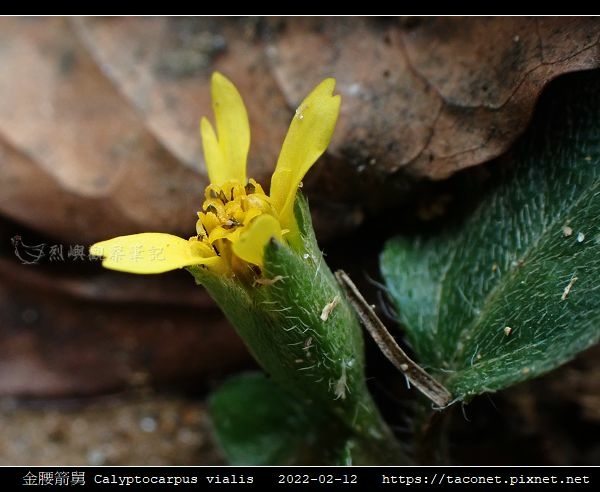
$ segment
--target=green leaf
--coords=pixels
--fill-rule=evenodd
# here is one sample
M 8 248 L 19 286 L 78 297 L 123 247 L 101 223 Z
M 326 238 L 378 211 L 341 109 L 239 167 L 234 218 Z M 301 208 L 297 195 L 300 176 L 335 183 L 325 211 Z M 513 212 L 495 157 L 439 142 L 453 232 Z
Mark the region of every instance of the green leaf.
M 461 224 L 432 236 L 415 238 L 399 237 L 387 243 L 381 258 L 381 269 L 410 342 L 421 363 L 438 375 L 457 399 L 503 388 L 546 372 L 569 360 L 600 339 L 600 72 L 595 71 L 560 80 L 547 92 L 529 132 L 508 157 L 492 170 L 494 186 Z M 463 192 L 472 194 L 481 184 L 471 183 Z
M 324 441 L 331 437 L 327 432 L 323 431 L 324 423 L 323 417 L 303 403 L 282 390 L 260 373 L 238 375 L 224 384 L 211 398 L 210 409 L 217 438 L 228 460 L 235 465 L 284 465 L 282 464 L 331 462 L 322 456 L 328 446 Z

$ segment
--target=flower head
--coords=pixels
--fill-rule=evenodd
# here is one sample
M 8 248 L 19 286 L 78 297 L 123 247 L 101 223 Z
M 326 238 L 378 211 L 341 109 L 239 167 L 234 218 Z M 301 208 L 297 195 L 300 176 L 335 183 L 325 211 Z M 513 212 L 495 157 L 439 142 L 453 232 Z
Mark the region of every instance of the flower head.
M 160 233 L 147 233 L 119 237 L 95 244 L 91 249 L 92 254 L 104 257 L 104 267 L 135 273 L 157 273 L 185 267 L 206 290 L 225 314 L 252 354 L 276 384 L 280 385 L 313 415 L 320 415 L 314 436 L 327 426 L 326 435 L 336 444 L 331 456 L 340 452 L 339 445 L 344 443 L 344 454 L 360 456 L 379 456 L 384 448 L 396 459 L 401 451 L 369 395 L 364 373 L 363 339 L 358 319 L 324 260 L 315 238 L 306 201 L 297 198 L 299 183 L 328 146 L 339 114 L 340 97 L 333 95 L 335 80 L 327 79 L 320 83 L 297 108 L 284 141 L 267 194 L 259 183 L 246 177 L 246 163 L 250 140 L 248 116 L 240 95 L 232 83 L 219 73 L 214 73 L 211 84 L 215 126 L 205 119 L 201 120 L 201 133 L 210 183 L 205 190 L 203 203 L 197 218 L 195 235 L 188 239 Z M 306 440 L 313 442 L 312 433 Z
M 271 179 L 270 194 L 266 194 L 260 184 L 246 176 L 247 157 L 250 144 L 250 130 L 247 112 L 240 94 L 232 83 L 222 74 L 215 72 L 210 83 L 216 130 L 206 118 L 201 119 L 201 134 L 210 183 L 206 188 L 202 208 L 198 213 L 195 236 L 188 239 L 162 233 L 146 233 L 122 236 L 94 244 L 89 252 L 104 257 L 103 266 L 110 269 L 143 274 L 160 273 L 178 268 L 202 265 L 216 273 L 230 273 L 248 265 L 262 267 L 265 244 L 271 239 L 290 244 L 296 244 L 299 232 L 294 213 L 294 204 L 298 187 L 304 176 L 328 146 L 339 114 L 340 96 L 332 95 L 336 80 L 329 78 L 320 83 L 299 106 L 292 120 Z

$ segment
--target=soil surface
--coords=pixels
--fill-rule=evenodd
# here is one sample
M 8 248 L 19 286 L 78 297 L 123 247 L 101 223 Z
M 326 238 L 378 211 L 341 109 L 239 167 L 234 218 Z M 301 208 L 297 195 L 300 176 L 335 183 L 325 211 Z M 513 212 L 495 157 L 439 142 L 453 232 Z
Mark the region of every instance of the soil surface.
M 224 465 L 210 434 L 210 424 L 204 402 L 178 396 L 152 395 L 126 395 L 75 401 L 23 403 L 8 399 L 0 399 L 0 465 L 26 465 L 31 466 L 60 465 Z

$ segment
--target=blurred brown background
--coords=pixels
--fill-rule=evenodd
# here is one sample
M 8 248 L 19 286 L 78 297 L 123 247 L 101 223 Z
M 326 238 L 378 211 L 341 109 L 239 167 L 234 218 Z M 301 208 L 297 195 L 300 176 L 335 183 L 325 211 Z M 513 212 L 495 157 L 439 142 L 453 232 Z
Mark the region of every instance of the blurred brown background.
M 563 73 L 599 66 L 600 22 L 593 18 L 0 18 L 0 401 L 0 464 L 209 464 L 220 460 L 211 443 L 201 395 L 228 373 L 253 366 L 239 340 L 205 293 L 183 271 L 149 278 L 104 271 L 81 251 L 92 242 L 127 233 L 158 231 L 190 236 L 206 182 L 198 128 L 199 117 L 210 114 L 209 74 L 218 69 L 234 81 L 247 103 L 253 133 L 248 174 L 267 185 L 295 106 L 323 77 L 334 76 L 343 99 L 342 114 L 329 152 L 309 174 L 304 190 L 310 198 L 318 234 L 333 264 L 375 275 L 377 248 L 372 244 L 359 254 L 338 247 L 340 238 L 353 237 L 358 245 L 370 220 L 381 220 L 391 208 L 423 220 L 442 214 L 448 200 L 423 192 L 430 180 L 443 180 L 457 171 L 487 162 L 505 152 L 526 128 L 541 91 L 550 80 Z M 588 414 L 597 425 L 597 387 L 586 387 Z M 539 453 L 548 464 L 590 459 Z M 537 422 L 535 400 L 519 408 Z M 390 234 L 382 230 L 377 245 Z

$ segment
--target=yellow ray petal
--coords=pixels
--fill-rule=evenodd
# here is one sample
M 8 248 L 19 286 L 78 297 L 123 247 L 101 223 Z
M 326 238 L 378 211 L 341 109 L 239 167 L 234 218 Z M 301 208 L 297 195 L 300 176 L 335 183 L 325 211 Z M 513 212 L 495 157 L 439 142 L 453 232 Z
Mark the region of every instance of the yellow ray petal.
M 233 251 L 235 255 L 245 261 L 262 267 L 265 247 L 270 239 L 274 238 L 282 242 L 282 233 L 280 225 L 278 221 L 274 216 L 267 214 L 262 214 L 254 219 L 254 220 L 248 227 L 244 229 L 237 241 L 232 244 Z
M 280 153 L 276 168 L 271 180 L 270 195 L 274 209 L 279 213 L 282 228 L 295 229 L 295 222 L 293 214 L 293 207 L 298 185 L 310 168 L 326 149 L 329 144 L 338 117 L 341 100 L 340 96 L 332 96 L 336 81 L 332 78 L 328 78 L 318 85 L 299 106 L 292 121 Z
M 226 175 L 226 166 L 223 161 L 223 158 L 217 137 L 212 125 L 205 117 L 202 117 L 200 126 L 203 152 L 210 181 L 217 180 L 222 181 Z
M 216 123 L 216 134 L 210 122 L 203 117 L 201 124 L 201 134 L 203 142 L 204 154 L 210 181 L 217 185 L 221 185 L 227 181 L 234 181 L 245 184 L 246 180 L 246 163 L 250 142 L 250 132 L 248 116 L 241 96 L 233 84 L 220 73 L 214 72 L 211 81 L 211 94 Z
M 207 257 L 202 249 L 193 247 L 189 241 L 172 235 L 160 233 L 143 233 L 118 237 L 94 244 L 89 250 L 92 255 L 105 257 L 102 263 L 105 268 L 126 272 L 141 274 L 156 274 L 188 266 L 200 264 L 210 265 L 218 263 L 220 258 L 216 256 Z

